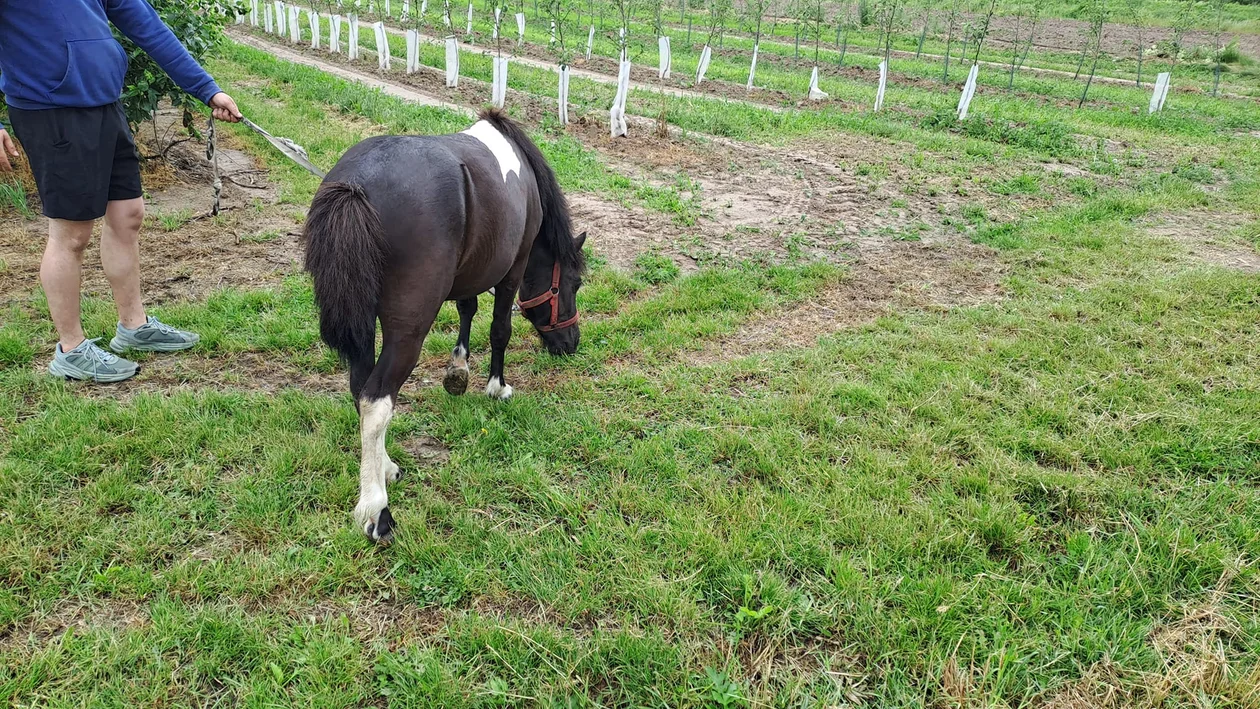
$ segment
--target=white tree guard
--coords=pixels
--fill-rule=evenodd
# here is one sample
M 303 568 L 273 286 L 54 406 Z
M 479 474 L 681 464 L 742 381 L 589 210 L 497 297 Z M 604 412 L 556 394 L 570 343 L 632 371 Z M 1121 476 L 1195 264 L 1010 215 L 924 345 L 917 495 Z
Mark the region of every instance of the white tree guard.
M 825 92 L 821 91 L 818 85 L 818 68 L 816 65 L 812 71 L 808 95 L 808 98 L 815 101 L 828 99 L 829 95 Z
M 392 18 L 391 0 L 385 0 L 385 16 Z
M 495 7 L 494 14 L 494 23 L 492 33 L 492 40 L 499 40 L 499 34 L 501 19 L 502 7 Z
M 697 86 L 702 83 L 710 63 L 711 59 L 711 47 L 706 44 L 703 48 L 698 64 L 695 82 Z
M 330 21 L 330 26 L 329 49 L 330 53 L 341 54 L 341 42 L 340 42 L 343 19 L 341 15 L 336 14 L 331 16 Z
M 406 61 L 406 73 L 411 74 L 418 71 L 419 38 L 417 30 L 413 29 L 408 29 L 406 33 L 407 56 Z
M 518 31 L 518 43 L 523 43 L 525 31 L 525 17 L 524 13 L 515 13 L 515 19 Z
M 405 22 L 410 20 L 410 0 L 403 0 L 401 18 L 401 20 Z
M 458 39 L 454 36 L 448 36 L 446 39 L 446 60 L 445 64 L 446 74 L 446 86 L 452 88 L 458 86 L 459 70 L 459 56 Z
M 245 24 L 246 20 L 246 14 L 238 12 L 235 17 L 235 25 L 241 25 Z
M 568 114 L 567 109 L 569 90 L 569 67 L 566 65 L 561 65 L 559 73 L 558 100 L 558 104 L 559 108 L 558 117 L 562 125 L 568 125 Z
M 496 108 L 503 108 L 505 103 L 507 83 L 508 65 L 509 59 L 506 57 L 493 57 L 493 66 L 492 103 Z
M 260 23 L 259 8 L 259 4 L 258 0 L 251 0 L 250 19 L 251 26 L 258 27 Z
M 556 40 L 556 24 L 553 19 L 550 23 L 550 37 L 549 46 L 554 47 Z
M 619 43 L 620 49 L 619 58 L 619 62 L 624 62 L 628 60 L 626 42 L 625 43 L 626 29 L 627 28 L 623 27 L 619 29 Z
M 349 19 L 348 34 L 348 58 L 351 60 L 359 60 L 359 21 L 357 15 L 350 15 Z
M 971 68 L 958 105 L 958 120 L 965 120 L 968 115 L 970 103 L 974 95 L 976 86 L 976 82 L 978 75 L 978 64 L 974 64 Z
M 424 16 L 427 12 L 427 0 L 421 0 L 420 15 Z
M 631 67 L 631 63 L 627 60 L 620 61 L 617 89 L 613 104 L 610 110 L 610 129 L 611 137 L 628 136 L 628 128 L 625 116 L 625 110 Z
M 320 46 L 321 34 L 320 13 L 313 10 L 308 10 L 307 13 L 309 26 L 311 34 L 311 49 L 319 50 Z
M 588 39 L 586 47 L 585 60 L 590 61 L 592 52 L 595 29 L 593 25 L 591 25 L 588 34 Z
M 264 28 L 266 33 L 274 33 L 274 24 L 273 9 L 272 5 L 269 4 L 264 6 Z
M 287 21 L 288 9 L 285 3 L 280 0 L 275 0 L 275 12 L 276 32 L 279 36 L 283 37 L 288 34 Z
M 373 25 L 378 59 L 378 68 L 383 71 L 388 71 L 391 67 L 391 53 L 388 38 L 388 34 L 385 28 L 383 21 L 379 21 Z
M 873 111 L 877 112 L 881 110 L 884 102 L 887 78 L 887 61 L 881 61 L 879 68 L 880 75 L 875 103 Z
M 301 42 L 300 13 L 300 8 L 295 5 L 290 5 L 289 10 L 288 25 L 290 32 L 290 40 L 292 44 L 297 44 Z
M 755 74 L 757 61 L 759 50 L 759 43 L 755 43 L 751 60 L 749 73 L 746 85 L 746 90 L 750 91 L 754 88 Z
M 471 36 L 472 34 L 473 17 L 474 7 L 472 2 L 470 1 L 467 11 L 467 20 L 466 35 Z
M 1170 72 L 1161 72 L 1157 76 L 1150 103 L 1148 113 L 1153 113 L 1161 111 L 1165 102 L 1170 82 Z
M 660 36 L 658 39 L 658 53 L 659 61 L 658 78 L 665 79 L 670 78 L 672 66 L 672 59 L 670 39 L 668 36 Z

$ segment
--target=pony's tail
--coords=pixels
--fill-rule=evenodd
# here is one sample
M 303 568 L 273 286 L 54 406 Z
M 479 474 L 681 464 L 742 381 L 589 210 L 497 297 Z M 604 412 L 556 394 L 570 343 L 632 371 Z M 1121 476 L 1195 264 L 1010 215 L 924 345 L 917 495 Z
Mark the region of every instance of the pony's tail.
M 342 182 L 325 182 L 319 189 L 308 212 L 303 234 L 305 245 L 305 269 L 312 275 L 315 300 L 320 312 L 320 333 L 324 342 L 346 362 L 374 362 L 376 317 L 387 248 L 379 216 L 361 186 Z

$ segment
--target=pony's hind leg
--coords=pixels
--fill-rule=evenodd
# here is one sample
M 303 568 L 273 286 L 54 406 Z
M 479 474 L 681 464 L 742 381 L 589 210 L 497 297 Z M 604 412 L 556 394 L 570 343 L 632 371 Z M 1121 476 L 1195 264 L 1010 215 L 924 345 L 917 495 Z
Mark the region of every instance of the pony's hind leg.
M 490 338 L 492 354 L 489 380 L 487 381 L 486 394 L 492 398 L 506 400 L 512 396 L 513 388 L 504 381 L 504 363 L 505 353 L 511 334 L 511 324 L 513 296 L 517 288 L 501 288 L 496 292 Z
M 464 394 L 467 388 L 469 377 L 469 366 L 468 362 L 470 333 L 472 321 L 478 307 L 477 297 L 459 299 L 456 303 L 460 318 L 460 327 L 458 340 L 445 373 L 443 384 L 445 389 L 449 394 L 458 396 Z
M 359 399 L 362 453 L 360 475 L 360 497 L 353 516 L 362 531 L 373 541 L 387 543 L 392 540 L 395 524 L 389 509 L 386 482 L 399 478 L 399 467 L 390 460 L 385 447 L 386 434 L 393 412 L 398 392 L 417 362 L 422 343 L 432 321 L 431 313 L 425 320 L 422 328 L 408 328 L 404 335 L 399 336 L 387 330 L 381 356 L 366 383 Z

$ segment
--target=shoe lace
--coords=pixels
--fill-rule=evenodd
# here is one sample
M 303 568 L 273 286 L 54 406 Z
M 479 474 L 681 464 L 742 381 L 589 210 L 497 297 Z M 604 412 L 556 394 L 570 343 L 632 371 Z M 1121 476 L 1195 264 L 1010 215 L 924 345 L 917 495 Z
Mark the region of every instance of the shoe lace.
M 154 318 L 150 320 L 148 324 L 152 327 L 165 334 L 178 334 L 180 331 L 176 328 L 163 323 Z
M 96 344 L 99 338 L 88 340 L 89 345 L 84 354 L 94 361 L 104 365 L 109 365 L 115 363 L 119 358 L 115 355 L 101 348 Z

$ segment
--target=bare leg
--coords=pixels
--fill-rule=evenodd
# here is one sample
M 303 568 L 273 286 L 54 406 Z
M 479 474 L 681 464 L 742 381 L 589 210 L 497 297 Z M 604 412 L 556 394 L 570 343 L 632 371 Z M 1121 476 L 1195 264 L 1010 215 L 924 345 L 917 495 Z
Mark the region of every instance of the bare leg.
M 139 233 L 145 213 L 143 198 L 109 202 L 102 229 L 101 248 L 101 259 L 103 268 L 111 286 L 120 321 L 125 328 L 134 329 L 146 323 L 146 315 L 142 304 L 139 269 Z
M 512 327 L 511 323 L 513 296 L 517 289 L 516 287 L 500 287 L 496 293 L 490 337 L 492 356 L 490 374 L 486 389 L 487 395 L 494 398 L 505 400 L 512 396 L 513 390 L 511 386 L 505 383 L 503 375 L 505 352 L 510 339 Z
M 452 353 L 451 360 L 447 367 L 443 383 L 444 387 L 448 393 L 457 396 L 466 392 L 469 376 L 469 366 L 468 362 L 470 331 L 473 318 L 478 308 L 477 297 L 457 300 L 457 308 L 460 315 L 460 329 L 457 343 Z
M 58 333 L 62 350 L 69 351 L 80 345 L 85 339 L 82 327 L 80 306 L 81 290 L 81 276 L 83 253 L 90 242 L 93 222 L 49 219 L 49 238 L 41 265 L 40 277 L 47 299 L 51 316 Z

